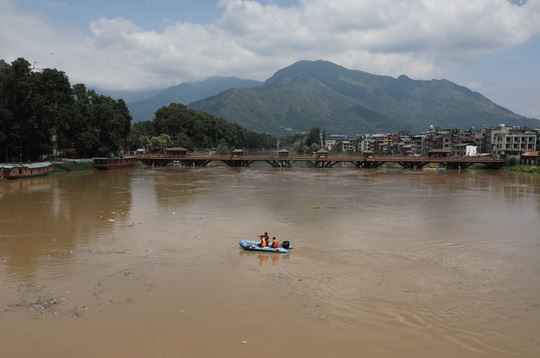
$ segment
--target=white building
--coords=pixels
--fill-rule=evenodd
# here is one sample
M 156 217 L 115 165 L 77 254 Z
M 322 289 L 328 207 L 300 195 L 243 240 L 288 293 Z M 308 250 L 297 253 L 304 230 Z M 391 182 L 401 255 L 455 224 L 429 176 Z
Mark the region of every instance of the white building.
M 500 127 L 491 131 L 491 148 L 492 154 L 499 155 L 511 155 L 513 156 L 518 155 L 524 152 L 530 152 L 536 150 L 537 135 L 535 131 L 525 130 L 518 127 L 512 127 L 500 126 Z

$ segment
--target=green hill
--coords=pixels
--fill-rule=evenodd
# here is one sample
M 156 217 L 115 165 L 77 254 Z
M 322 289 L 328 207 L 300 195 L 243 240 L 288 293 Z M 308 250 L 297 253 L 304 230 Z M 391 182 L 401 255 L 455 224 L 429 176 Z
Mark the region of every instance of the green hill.
M 231 88 L 249 88 L 261 85 L 263 83 L 252 80 L 245 80 L 234 77 L 212 77 L 203 81 L 190 83 L 184 83 L 167 88 L 150 98 L 138 101 L 129 102 L 128 105 L 130 112 L 135 121 L 152 120 L 157 109 L 171 103 L 178 103 L 187 104 L 207 97 L 212 96 Z
M 261 86 L 254 88 L 234 88 L 214 96 L 189 104 L 194 108 L 206 111 L 242 125 L 249 129 L 277 134 L 288 128 L 304 130 L 317 126 L 332 132 L 359 133 L 380 132 L 398 130 L 421 131 L 432 125 L 448 128 L 484 127 L 501 123 L 539 127 L 540 121 L 518 115 L 494 103 L 482 95 L 446 80 L 413 80 L 404 75 L 397 78 L 375 75 L 360 71 L 347 69 L 327 61 L 300 61 L 277 72 Z

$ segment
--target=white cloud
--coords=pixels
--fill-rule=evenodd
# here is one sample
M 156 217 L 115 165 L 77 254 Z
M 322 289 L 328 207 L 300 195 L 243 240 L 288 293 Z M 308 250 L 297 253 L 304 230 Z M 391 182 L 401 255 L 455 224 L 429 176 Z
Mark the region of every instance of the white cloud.
M 65 70 L 73 81 L 80 81 L 112 89 L 131 89 L 168 86 L 173 83 L 216 75 L 235 75 L 246 78 L 264 79 L 277 69 L 300 59 L 327 59 L 348 67 L 376 73 L 395 75 L 404 73 L 415 78 L 428 78 L 442 75 L 450 67 L 488 53 L 517 46 L 540 32 L 540 0 L 530 0 L 519 7 L 505 0 L 304 0 L 297 6 L 280 7 L 274 3 L 243 0 L 220 0 L 222 15 L 216 22 L 206 25 L 183 22 L 172 24 L 160 32 L 148 31 L 126 18 L 99 18 L 89 24 L 90 34 L 55 26 L 52 21 L 37 14 L 23 12 L 12 1 L 0 0 L 0 56 L 10 60 L 22 56 L 32 61 L 39 61 L 40 66 L 55 67 Z

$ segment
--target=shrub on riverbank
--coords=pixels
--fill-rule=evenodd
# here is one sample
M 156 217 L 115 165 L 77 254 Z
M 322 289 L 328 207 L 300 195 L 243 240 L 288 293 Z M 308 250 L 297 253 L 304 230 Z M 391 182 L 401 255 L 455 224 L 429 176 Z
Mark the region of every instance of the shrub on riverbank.
M 92 162 L 88 161 L 88 162 L 73 161 L 73 162 L 69 161 L 71 162 L 58 162 L 54 163 L 53 168 L 53 174 L 57 174 L 75 171 L 93 170 Z
M 504 170 L 510 172 L 519 172 L 533 174 L 540 174 L 540 166 L 520 165 L 513 165 L 515 166 L 510 166 L 504 167 Z

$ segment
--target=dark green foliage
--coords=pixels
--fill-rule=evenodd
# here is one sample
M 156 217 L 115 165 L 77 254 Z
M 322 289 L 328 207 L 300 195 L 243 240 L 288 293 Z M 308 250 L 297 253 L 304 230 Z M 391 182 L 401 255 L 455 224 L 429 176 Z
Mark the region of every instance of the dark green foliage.
M 72 87 L 64 72 L 53 69 L 45 69 L 40 72 L 33 72 L 28 61 L 20 57 L 10 65 L 0 66 L 0 157 L 4 160 L 38 160 L 42 155 L 51 153 L 54 139 L 58 148 L 75 147 L 79 156 L 107 155 L 117 152 L 124 144 L 130 129 L 131 118 L 124 100 L 115 101 L 109 97 L 98 95 L 93 91 L 88 91 L 84 85 L 78 84 Z
M 522 117 L 494 103 L 480 94 L 446 80 L 419 81 L 403 76 L 396 78 L 374 75 L 360 71 L 350 70 L 326 61 L 301 61 L 277 72 L 261 86 L 256 88 L 231 89 L 215 96 L 190 104 L 194 108 L 206 111 L 242 125 L 249 129 L 279 134 L 286 128 L 303 131 L 313 127 L 323 128 L 330 132 L 354 134 L 405 130 L 416 133 L 427 129 L 432 125 L 448 128 L 486 127 L 502 123 L 535 127 L 540 125 L 538 120 Z
M 518 165 L 514 164 L 510 164 L 504 168 L 506 171 L 511 172 L 516 172 L 532 174 L 536 174 L 540 175 L 540 166 L 524 165 Z
M 272 148 L 275 144 L 275 140 L 272 136 L 249 131 L 236 124 L 233 124 L 204 112 L 192 110 L 181 104 L 172 104 L 158 109 L 152 122 L 141 122 L 134 125 L 130 137 L 133 141 L 133 147 L 149 147 L 143 143 L 148 143 L 148 138 L 160 134 L 166 134 L 171 137 L 174 146 L 184 147 L 193 150 L 197 149 L 218 148 L 251 148 L 255 149 L 264 148 Z
M 58 162 L 54 164 L 53 170 L 53 174 L 58 174 L 67 172 L 78 171 L 91 170 L 94 168 L 92 164 L 93 163 L 89 161 L 81 162 L 74 161 L 70 161 L 68 162 Z
M 320 128 L 316 127 L 310 129 L 307 133 L 297 133 L 291 136 L 285 137 L 281 140 L 281 145 L 285 147 L 291 147 L 294 152 L 301 153 L 311 153 L 315 152 L 320 149 L 321 135 Z M 324 134 L 324 130 L 322 135 L 324 140 L 325 132 Z
M 319 145 L 320 143 L 320 139 L 321 133 L 319 128 L 315 127 L 316 128 L 311 128 L 311 130 L 306 134 L 305 145 L 309 147 L 313 144 Z

